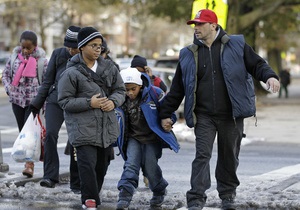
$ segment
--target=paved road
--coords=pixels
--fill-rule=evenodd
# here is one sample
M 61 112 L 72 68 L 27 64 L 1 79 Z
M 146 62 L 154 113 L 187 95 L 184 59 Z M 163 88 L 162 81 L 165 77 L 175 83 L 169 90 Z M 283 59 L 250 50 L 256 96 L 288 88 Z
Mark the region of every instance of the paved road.
M 250 118 L 245 121 L 245 132 L 248 136 L 243 141 L 243 145 L 240 158 L 241 164 L 238 171 L 241 181 L 241 185 L 238 189 L 238 198 L 241 209 L 299 209 L 300 184 L 300 162 L 298 154 L 300 147 L 299 137 L 300 133 L 299 125 L 300 113 L 300 79 L 296 78 L 290 87 L 290 99 L 278 99 L 276 94 L 265 97 L 257 97 L 257 118 Z M 194 155 L 193 142 L 193 134 L 187 129 L 177 134 L 181 139 L 182 148 L 179 155 L 171 151 L 165 150 L 161 163 L 165 175 L 170 183 L 169 190 L 170 194 L 165 209 L 184 209 L 185 193 L 189 187 L 190 165 Z M 51 189 L 47 192 L 44 188 L 34 188 L 38 194 L 26 195 L 19 189 L 3 190 L 0 185 L 0 192 L 4 198 L 11 199 L 15 193 L 15 199 L 26 198 L 41 200 L 52 201 L 59 203 L 55 207 L 63 209 L 76 209 L 80 206 L 71 203 L 78 203 L 78 196 L 66 198 L 68 191 L 68 181 L 62 181 L 61 185 L 55 189 Z M 114 209 L 117 192 L 115 188 L 115 183 L 119 178 L 122 168 L 122 162 L 118 156 L 116 160 L 112 161 L 108 172 L 103 194 L 107 209 Z M 10 173 L 4 173 L 4 177 L 0 179 L 1 183 L 13 180 L 15 184 L 23 184 L 29 180 L 19 176 L 22 168 L 22 164 L 13 162 L 9 157 L 9 148 L 3 148 L 4 154 L 4 161 L 9 162 L 10 169 Z M 219 200 L 215 188 L 215 183 L 213 171 L 216 159 L 216 152 L 215 150 L 211 161 L 212 173 L 212 187 L 208 193 L 209 197 L 207 207 L 214 208 L 219 206 Z M 65 142 L 66 134 L 63 128 L 60 143 L 61 173 L 65 179 L 68 175 L 68 156 L 63 155 L 63 149 Z M 149 191 L 143 187 L 142 180 L 134 203 L 137 209 L 142 209 L 150 195 Z M 38 181 L 42 175 L 42 163 L 37 163 L 36 166 L 35 178 L 29 181 Z M 55 194 L 56 193 L 65 203 L 57 202 L 58 198 Z M 10 126 L 9 124 L 5 124 L 2 117 L 0 125 Z M 47 205 L 40 202 L 38 207 L 32 209 L 44 208 L 39 205 Z M 5 199 L 1 202 L 0 209 L 3 209 L 1 205 L 5 205 Z M 1 137 L 6 138 L 8 134 L 1 133 Z M 5 97 L 0 87 L 0 96 Z M 2 109 L 3 102 L 0 99 L 0 104 Z M 49 203 L 47 203 L 48 207 L 54 209 Z M 17 207 L 19 207 L 26 204 L 22 203 Z

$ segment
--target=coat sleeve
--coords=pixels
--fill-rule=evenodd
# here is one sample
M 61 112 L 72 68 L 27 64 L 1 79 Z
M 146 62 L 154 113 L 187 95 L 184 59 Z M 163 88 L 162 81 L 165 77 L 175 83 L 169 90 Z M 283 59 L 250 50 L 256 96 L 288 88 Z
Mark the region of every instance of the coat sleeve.
M 247 44 L 245 44 L 244 51 L 244 60 L 247 70 L 255 79 L 264 82 L 265 84 L 267 80 L 272 77 L 277 78 L 275 79 L 279 80 L 279 78 L 274 71 L 266 61 L 261 57 Z
M 11 68 L 11 55 L 8 60 L 2 73 L 2 83 L 4 87 L 7 94 L 8 95 L 9 95 L 10 87 L 12 81 Z
M 59 78 L 58 87 L 58 103 L 61 107 L 63 109 L 66 111 L 70 112 L 77 113 L 85 111 L 92 109 L 90 105 L 90 99 L 85 97 L 76 97 L 77 92 L 78 82 L 77 76 L 78 76 L 73 68 L 69 68 L 64 72 L 62 74 L 60 80 Z
M 180 105 L 184 97 L 184 88 L 182 80 L 182 74 L 180 66 L 180 64 L 178 64 L 176 70 L 170 89 L 170 90 L 167 94 L 161 106 L 159 115 L 161 119 L 170 118 L 172 117 L 172 113 L 176 111 Z
M 40 87 L 37 95 L 31 103 L 32 105 L 38 109 L 41 109 L 48 95 L 49 89 L 51 88 L 55 81 L 56 75 L 56 66 L 57 50 L 55 50 L 52 54 L 49 61 L 44 77 L 42 85 Z
M 125 85 L 120 74 L 118 70 L 114 65 L 112 68 L 112 70 L 113 74 L 112 79 L 111 93 L 109 97 L 108 98 L 114 102 L 116 108 L 120 106 L 124 103 L 125 99 L 125 91 L 126 93 Z

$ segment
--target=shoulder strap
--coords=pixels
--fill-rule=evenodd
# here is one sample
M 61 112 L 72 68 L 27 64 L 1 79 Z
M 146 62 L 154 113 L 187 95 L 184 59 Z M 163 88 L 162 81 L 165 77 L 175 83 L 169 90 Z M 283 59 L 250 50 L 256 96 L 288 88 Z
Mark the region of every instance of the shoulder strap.
M 110 93 L 109 89 L 105 86 L 105 82 L 104 82 L 102 77 L 101 77 L 93 71 L 84 65 L 80 63 L 76 64 L 78 71 L 85 76 L 89 78 L 94 82 L 100 87 L 102 88 L 102 89 L 108 97 L 110 94 Z
M 37 73 L 38 79 L 39 84 L 42 84 L 43 74 L 44 66 L 45 58 L 39 58 L 37 64 L 38 62 L 38 69 Z
M 12 53 L 10 57 L 10 75 L 12 78 L 13 74 L 13 66 L 16 59 L 18 55 L 17 53 Z

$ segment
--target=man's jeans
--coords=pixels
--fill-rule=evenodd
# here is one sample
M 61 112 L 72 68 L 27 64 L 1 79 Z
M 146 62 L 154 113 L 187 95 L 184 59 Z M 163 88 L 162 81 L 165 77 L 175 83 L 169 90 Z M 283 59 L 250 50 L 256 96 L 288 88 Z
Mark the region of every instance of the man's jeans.
M 138 186 L 140 168 L 142 167 L 144 175 L 148 178 L 149 182 L 149 187 L 152 192 L 159 193 L 165 190 L 168 184 L 166 180 L 162 177 L 162 172 L 158 164 L 158 160 L 162 154 L 162 150 L 161 143 L 142 144 L 138 141 L 132 138 L 129 138 L 127 143 L 127 160 L 125 161 L 124 168 L 120 181 L 118 183 L 118 190 L 124 189 L 132 195 L 133 195 L 134 191 Z
M 243 133 L 243 119 L 236 119 L 235 121 L 232 119 L 221 120 L 202 114 L 197 114 L 197 122 L 194 130 L 196 138 L 196 155 L 194 160 L 192 163 L 191 188 L 187 193 L 187 202 L 189 207 L 206 201 L 206 196 L 205 191 L 210 188 L 211 184 L 210 171 L 210 166 L 209 162 L 211 158 L 214 141 L 217 133 L 218 158 L 215 173 L 217 184 L 217 188 L 220 198 L 222 199 L 235 196 L 237 186 L 239 185 L 239 181 L 236 172 L 239 162 L 238 158 L 240 149 L 240 145 Z

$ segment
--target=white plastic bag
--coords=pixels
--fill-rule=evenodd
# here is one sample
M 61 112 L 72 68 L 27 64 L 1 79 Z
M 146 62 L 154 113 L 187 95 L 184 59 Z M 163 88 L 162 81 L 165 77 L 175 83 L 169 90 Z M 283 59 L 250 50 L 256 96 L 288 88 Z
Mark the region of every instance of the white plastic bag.
M 41 126 L 39 122 L 38 121 L 37 117 L 34 118 L 32 113 L 31 113 L 25 123 L 25 124 L 22 129 L 14 143 L 11 154 L 13 159 L 17 162 L 28 162 L 26 161 L 34 162 L 38 162 L 40 158 L 41 150 Z

